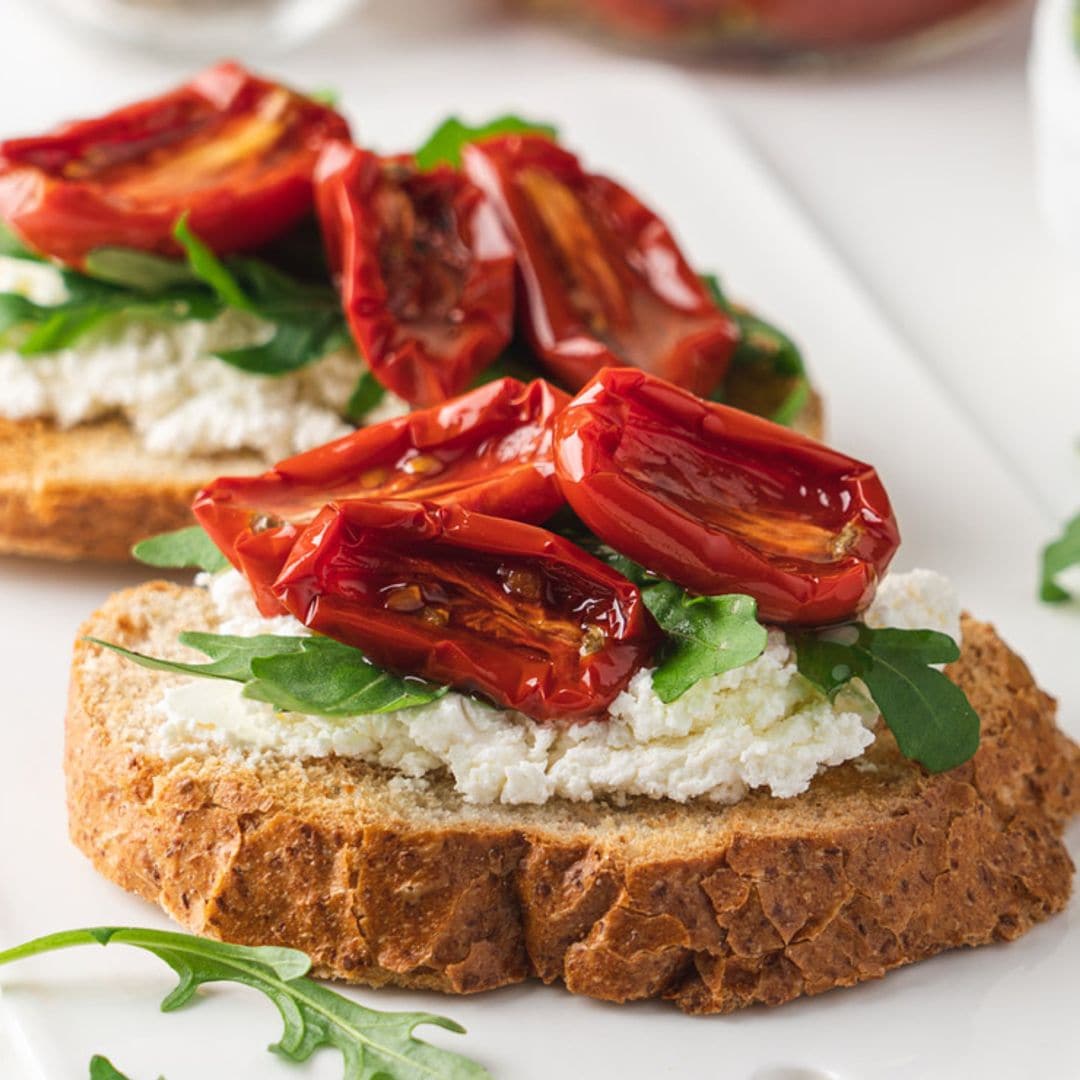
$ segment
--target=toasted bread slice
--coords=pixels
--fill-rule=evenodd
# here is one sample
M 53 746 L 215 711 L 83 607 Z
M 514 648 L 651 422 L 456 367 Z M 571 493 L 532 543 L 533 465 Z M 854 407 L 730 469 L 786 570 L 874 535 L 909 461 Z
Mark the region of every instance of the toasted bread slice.
M 190 504 L 198 489 L 217 476 L 257 474 L 273 464 L 254 452 L 196 457 L 152 455 L 143 448 L 132 428 L 119 419 L 61 429 L 44 420 L 13 421 L 0 418 L 0 554 L 17 554 L 59 559 L 115 562 L 129 560 L 132 545 L 143 538 L 191 524 Z M 821 399 L 812 394 L 794 426 L 819 439 L 823 430 Z
M 249 453 L 204 457 L 163 456 L 147 453 L 128 424 L 116 419 L 64 429 L 42 420 L 12 421 L 0 418 L 0 552 L 70 560 L 127 561 L 133 544 L 145 537 L 191 524 L 190 504 L 198 489 L 217 475 L 258 473 L 269 466 L 259 455 Z
M 1014 938 L 1067 903 L 1073 867 L 1059 836 L 1065 820 L 1080 808 L 1080 749 L 1054 725 L 1055 705 L 990 626 L 966 618 L 962 659 L 948 669 L 982 717 L 983 741 L 973 762 L 935 777 L 903 758 L 884 730 L 862 760 L 823 772 L 803 795 L 783 801 L 758 793 L 731 807 L 638 799 L 625 806 L 557 801 L 541 806 L 469 806 L 444 782 L 419 791 L 353 759 L 298 760 L 203 756 L 165 762 L 147 750 L 167 676 L 142 670 L 82 639 L 76 645 L 67 725 L 65 762 L 71 837 L 105 876 L 158 905 L 191 931 L 237 942 L 290 945 L 311 953 L 317 974 L 357 982 L 472 993 L 536 977 L 603 1000 L 667 997 L 694 1014 L 725 1012 L 757 1002 L 773 1004 L 880 976 L 889 969 L 955 947 Z M 215 613 L 204 591 L 155 582 L 113 596 L 81 632 L 157 655 L 177 655 L 180 630 L 215 627 Z

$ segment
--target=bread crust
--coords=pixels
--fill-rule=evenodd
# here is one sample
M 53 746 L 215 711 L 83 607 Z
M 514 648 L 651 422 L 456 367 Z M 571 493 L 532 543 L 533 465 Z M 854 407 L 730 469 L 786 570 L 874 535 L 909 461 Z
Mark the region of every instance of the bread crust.
M 146 714 L 168 677 L 137 669 L 80 638 L 76 646 L 67 722 L 65 764 L 71 837 L 104 876 L 158 905 L 192 932 L 237 942 L 296 946 L 312 955 L 316 974 L 352 982 L 470 993 L 535 977 L 608 1002 L 663 997 L 691 1013 L 724 1013 L 758 1002 L 772 1005 L 871 978 L 943 950 L 1015 938 L 1066 904 L 1074 868 L 1060 837 L 1064 822 L 1080 808 L 1080 749 L 1054 725 L 1055 705 L 989 625 L 965 619 L 963 655 L 947 672 L 963 687 L 982 718 L 983 742 L 971 763 L 934 777 L 902 758 L 885 731 L 860 762 L 826 770 L 801 797 L 780 801 L 756 792 L 732 808 L 639 799 L 620 809 L 604 803 L 469 807 L 445 785 L 422 794 L 401 794 L 380 770 L 338 757 L 304 762 L 191 758 L 168 762 L 151 755 L 131 732 L 133 714 Z M 204 593 L 156 582 L 114 596 L 81 632 L 164 655 L 180 629 L 214 625 Z
M 190 505 L 197 491 L 216 476 L 258 474 L 271 464 L 253 452 L 210 456 L 157 455 L 146 452 L 128 423 L 114 419 L 63 429 L 45 420 L 12 421 L 0 418 L 0 554 L 16 554 L 63 560 L 129 562 L 131 547 L 143 538 L 192 524 Z M 821 438 L 824 426 L 822 401 L 813 393 L 794 426 L 810 436 Z
M 128 424 L 119 420 L 107 420 L 64 430 L 44 420 L 13 421 L 0 418 L 0 553 L 60 559 L 111 562 L 130 561 L 132 545 L 140 539 L 191 524 L 190 506 L 197 490 L 216 475 L 257 473 L 268 466 L 259 455 L 245 453 L 206 457 L 148 454 Z

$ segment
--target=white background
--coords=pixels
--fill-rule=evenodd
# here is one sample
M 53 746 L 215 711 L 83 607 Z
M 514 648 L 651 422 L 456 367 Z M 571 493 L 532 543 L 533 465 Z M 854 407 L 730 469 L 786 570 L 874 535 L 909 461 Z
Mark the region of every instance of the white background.
M 1080 507 L 1080 462 L 1072 448 L 1080 429 L 1080 291 L 1060 266 L 1036 216 L 1024 79 L 1025 21 L 1019 16 L 998 40 L 948 61 L 906 70 L 848 72 L 833 76 L 690 73 L 707 104 L 671 121 L 682 139 L 669 171 L 716 167 L 708 137 L 710 113 L 731 119 L 840 262 L 822 256 L 773 200 L 750 227 L 728 203 L 715 214 L 720 225 L 738 231 L 731 268 L 713 245 L 711 227 L 685 239 L 692 252 L 717 264 L 747 295 L 776 305 L 810 335 L 811 354 L 843 445 L 890 466 L 909 549 L 952 573 L 983 611 L 994 616 L 1065 702 L 1066 722 L 1077 731 L 1080 690 L 1071 656 L 1080 637 L 1080 613 L 1040 611 L 1033 601 L 1036 549 L 1058 521 Z M 1072 912 L 1014 947 L 934 961 L 863 990 L 711 1027 L 647 1009 L 624 1014 L 541 990 L 516 991 L 480 1001 L 433 1003 L 473 1028 L 465 1052 L 483 1045 L 484 1029 L 515 1024 L 537 1009 L 535 1023 L 520 1027 L 520 1076 L 548 1075 L 543 1056 L 596 1031 L 613 1038 L 610 1055 L 589 1054 L 629 1078 L 683 1075 L 680 1059 L 701 1075 L 719 1074 L 759 1044 L 761 1063 L 847 1065 L 840 1078 L 964 1075 L 965 1053 L 980 1053 L 980 1077 L 1013 1077 L 1022 1060 L 1045 1073 L 1080 1050 L 1067 1018 L 1080 999 L 1069 978 L 1080 959 L 1078 919 Z M 376 1 L 362 20 L 268 67 L 300 86 L 341 85 L 363 138 L 365 113 L 392 113 L 398 100 L 427 100 L 434 120 L 463 85 L 485 81 L 498 105 L 512 106 L 542 79 L 552 79 L 596 121 L 590 91 L 609 93 L 613 84 L 652 86 L 645 66 L 545 30 L 519 27 L 463 4 Z M 0 133 L 20 133 L 161 88 L 185 75 L 191 64 L 138 55 L 57 27 L 32 0 L 0 0 Z M 47 749 L 40 780 L 10 757 L 0 762 L 0 926 L 48 928 L 78 908 L 79 896 L 43 893 L 32 911 L 35 841 L 15 815 L 25 812 L 49 836 L 63 833 L 53 736 L 29 733 L 23 743 Z M 4 608 L 20 612 L 20 637 L 66 654 L 74 622 L 126 575 L 10 564 L 0 567 Z M 151 1021 L 154 1035 L 116 1057 L 138 1078 L 159 1067 L 173 1080 L 201 1074 L 175 1070 L 179 1042 L 199 1039 L 215 1009 L 155 1020 L 146 997 L 162 986 L 142 965 L 138 981 L 115 984 L 116 997 L 131 1002 L 130 1025 Z M 91 1007 L 98 994 L 88 975 L 69 992 L 58 1038 L 95 1051 L 123 1045 L 106 1012 Z M 56 725 L 62 708 L 63 656 L 50 663 L 55 685 L 39 685 L 21 669 L 38 655 L 11 633 L 6 644 L 24 647 L 26 658 L 6 671 L 27 725 Z M 640 126 L 621 118 L 609 155 L 702 205 L 700 185 L 673 179 L 648 157 L 654 117 L 644 109 Z M 75 855 L 69 885 L 95 903 L 119 905 Z M 747 184 L 767 182 L 751 170 L 726 189 L 723 176 L 708 172 L 716 202 L 745 198 Z M 34 1013 L 32 988 L 25 1012 L 39 1050 L 48 1034 L 48 1009 Z M 256 1006 L 257 1032 L 237 1025 L 235 1041 L 269 1042 L 273 1029 Z M 639 1049 L 621 1041 L 639 1023 L 651 1033 Z M 410 996 L 390 994 L 374 1003 L 410 1008 Z M 1029 1011 L 1017 1018 L 1016 985 L 1024 986 Z M 148 910 L 132 902 L 124 912 L 149 923 Z M 547 1020 L 580 1025 L 555 1036 Z M 860 290 L 854 306 L 843 264 Z M 753 229 L 761 230 L 761 257 L 754 258 Z M 47 614 L 34 606 L 45 593 L 53 597 Z M 957 1016 L 944 1016 L 954 984 Z M 1042 1050 L 1017 1045 L 1029 1033 Z M 935 382 L 948 400 L 929 400 Z M 0 1077 L 11 1070 L 0 1047 Z

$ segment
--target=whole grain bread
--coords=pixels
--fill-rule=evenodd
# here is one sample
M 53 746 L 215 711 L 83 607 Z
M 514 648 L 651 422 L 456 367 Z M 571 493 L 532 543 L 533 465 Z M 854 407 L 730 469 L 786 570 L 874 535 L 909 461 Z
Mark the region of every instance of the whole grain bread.
M 248 453 L 201 457 L 152 455 L 144 449 L 129 424 L 115 419 L 63 429 L 43 420 L 12 421 L 0 418 L 0 552 L 69 560 L 128 561 L 132 545 L 142 538 L 191 524 L 190 504 L 197 490 L 216 475 L 257 473 L 269 465 L 260 456 Z
M 196 757 L 165 761 L 150 752 L 156 704 L 169 676 L 143 671 L 81 638 L 76 646 L 67 722 L 65 759 L 71 836 L 104 876 L 153 902 L 191 931 L 236 942 L 290 945 L 312 954 L 316 974 L 356 982 L 473 993 L 536 977 L 609 1002 L 660 996 L 695 1014 L 726 1012 L 755 1003 L 775 1004 L 883 975 L 889 969 L 947 949 L 1015 938 L 1066 904 L 1074 868 L 1060 838 L 1063 823 L 1080 808 L 1080 749 L 1054 725 L 1055 705 L 989 625 L 965 619 L 963 654 L 947 673 L 964 688 L 982 719 L 983 737 L 973 761 L 935 777 L 902 757 L 884 730 L 862 760 L 825 771 L 800 797 L 781 801 L 757 792 L 733 807 L 639 799 L 628 804 L 552 802 L 544 806 L 469 806 L 443 782 L 422 791 L 389 782 L 389 774 L 354 760 Z M 162 656 L 178 655 L 177 632 L 216 625 L 204 591 L 155 582 L 113 596 L 81 632 Z
M 143 538 L 192 524 L 190 506 L 197 490 L 218 476 L 257 474 L 273 464 L 253 452 L 205 456 L 160 455 L 147 452 L 130 426 L 117 418 L 62 430 L 45 420 L 12 421 L 0 418 L 0 554 L 16 554 L 67 560 L 128 562 L 132 545 Z M 822 404 L 818 395 L 811 394 L 794 427 L 819 439 L 823 432 Z

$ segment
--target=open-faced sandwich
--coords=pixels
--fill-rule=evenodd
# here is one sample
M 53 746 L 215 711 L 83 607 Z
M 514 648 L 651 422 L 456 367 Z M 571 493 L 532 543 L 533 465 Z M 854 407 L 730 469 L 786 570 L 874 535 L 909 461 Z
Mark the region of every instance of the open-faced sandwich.
M 818 434 L 821 421 L 797 351 L 783 334 L 727 301 L 713 278 L 693 274 L 665 223 L 620 185 L 585 170 L 548 129 L 507 116 L 475 130 L 449 120 L 413 155 L 380 156 L 352 145 L 346 121 L 331 107 L 226 62 L 172 92 L 41 136 L 0 142 L 0 474 L 0 551 L 70 558 L 126 559 L 133 541 L 189 522 L 191 497 L 214 475 L 262 473 L 273 461 L 325 443 L 355 427 L 436 403 L 505 373 L 544 377 L 574 393 L 605 364 L 636 364 L 698 392 Z
M 667 997 L 689 1012 L 716 1013 L 849 985 L 948 948 L 1014 938 L 1067 903 L 1073 869 L 1060 830 L 1080 805 L 1080 751 L 1054 724 L 1054 704 L 991 627 L 962 614 L 950 583 L 931 571 L 888 574 L 900 533 L 876 470 L 804 436 L 632 367 L 604 367 L 573 398 L 544 381 L 498 380 L 448 402 L 359 430 L 254 477 L 217 479 L 194 502 L 199 528 L 160 538 L 143 549 L 156 564 L 201 566 L 195 588 L 155 582 L 115 595 L 84 627 L 74 658 L 65 759 L 72 838 L 101 872 L 197 932 L 236 942 L 298 946 L 313 957 L 316 973 L 350 981 L 472 992 L 536 977 L 603 1000 Z M 486 176 L 495 190 L 498 155 L 487 156 Z

